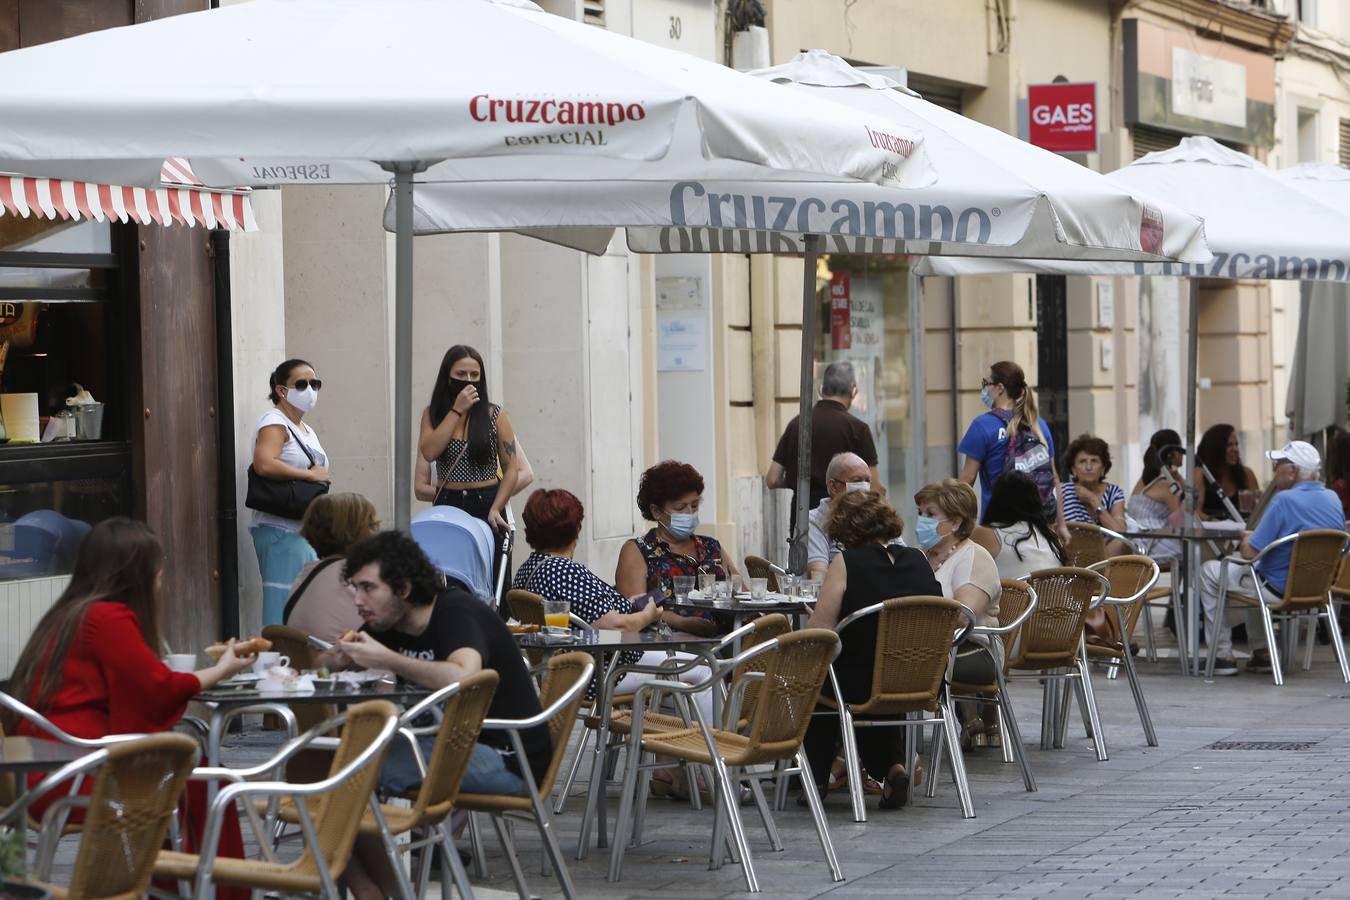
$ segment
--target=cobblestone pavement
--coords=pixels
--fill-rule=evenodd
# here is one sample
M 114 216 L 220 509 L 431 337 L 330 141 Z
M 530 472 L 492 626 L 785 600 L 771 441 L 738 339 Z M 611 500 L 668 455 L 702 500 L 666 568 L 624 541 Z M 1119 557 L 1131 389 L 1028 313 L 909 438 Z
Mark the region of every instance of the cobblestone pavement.
M 922 798 L 900 811 L 869 810 L 869 823 L 853 824 L 846 795 L 827 797 L 827 813 L 846 881 L 832 884 L 806 811 L 791 804 L 777 816 L 787 850 L 773 854 L 751 809 L 745 819 L 764 896 L 841 898 L 903 895 L 995 897 L 1350 896 L 1350 687 L 1342 683 L 1329 648 L 1319 646 L 1313 671 L 1291 673 L 1281 689 L 1266 676 L 1243 674 L 1209 683 L 1180 676 L 1175 661 L 1140 665 L 1161 746 L 1147 748 L 1125 678 L 1108 682 L 1100 669 L 1094 680 L 1105 725 L 1110 761 L 1099 762 L 1075 717 L 1064 750 L 1039 751 L 1039 687 L 1020 682 L 1012 689 L 1040 790 L 1026 793 L 1015 765 L 1004 765 L 996 749 L 966 755 L 977 817 L 963 821 L 952 782 L 944 776 L 932 801 Z M 744 885 L 737 865 L 707 870 L 710 812 L 694 812 L 685 804 L 653 799 L 643 846 L 629 850 L 621 883 L 606 882 L 607 855 L 595 851 L 583 862 L 572 861 L 580 804 L 574 801 L 557 821 L 579 896 L 586 898 L 698 898 L 742 895 Z M 537 841 L 525 826 L 515 829 L 532 890 L 550 897 L 557 883 L 539 874 Z M 1300 751 L 1206 750 L 1220 741 L 1298 741 L 1312 744 Z M 503 858 L 492 856 L 489 887 L 511 889 Z
M 759 880 L 766 898 L 901 896 L 1042 897 L 1350 896 L 1350 686 L 1342 684 L 1329 647 L 1318 647 L 1313 671 L 1293 671 L 1280 689 L 1267 676 L 1244 674 L 1210 683 L 1181 677 L 1174 660 L 1139 666 L 1161 745 L 1146 747 L 1126 680 L 1107 681 L 1099 668 L 1095 680 L 1111 759 L 1099 763 L 1075 715 L 1064 750 L 1039 751 L 1039 690 L 1034 682 L 1014 685 L 1013 694 L 1040 790 L 1025 793 L 1015 764 L 1004 765 L 997 750 L 980 750 L 966 756 L 977 818 L 962 820 L 952 781 L 943 776 L 933 801 L 922 797 L 897 812 L 870 808 L 868 824 L 853 824 L 845 794 L 827 797 L 827 813 L 846 881 L 831 882 L 806 811 L 792 803 L 776 816 L 787 850 L 772 853 L 751 807 L 744 810 Z M 606 882 L 607 851 L 595 851 L 578 863 L 574 855 L 581 803 L 579 796 L 555 819 L 579 897 L 600 900 L 745 896 L 739 867 L 706 868 L 712 815 L 669 800 L 651 800 L 644 845 L 628 850 L 623 881 Z M 522 823 L 514 831 L 530 886 L 540 896 L 558 896 L 556 881 L 540 874 L 540 844 L 534 829 Z M 489 876 L 475 893 L 491 900 L 515 895 L 504 860 L 488 827 Z M 229 762 L 240 765 L 260 758 L 272 737 L 250 734 L 235 739 Z M 1206 749 L 1221 742 L 1296 741 L 1310 745 L 1301 750 Z M 59 877 L 73 855 L 74 841 L 64 841 Z

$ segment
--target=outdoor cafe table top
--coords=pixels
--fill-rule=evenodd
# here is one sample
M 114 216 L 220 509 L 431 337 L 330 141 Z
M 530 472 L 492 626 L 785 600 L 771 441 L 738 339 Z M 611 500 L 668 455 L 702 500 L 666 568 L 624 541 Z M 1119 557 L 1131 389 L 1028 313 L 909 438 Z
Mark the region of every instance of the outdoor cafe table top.
M 95 751 L 94 749 L 69 745 L 55 741 L 23 736 L 0 737 L 0 772 L 37 771 L 53 770 Z
M 765 602 L 761 602 L 743 599 L 715 600 L 708 598 L 688 598 L 682 601 L 672 601 L 669 606 L 675 608 L 688 608 L 732 614 L 739 617 L 773 613 L 795 614 L 808 613 L 814 608 L 814 601 L 808 601 L 779 594 L 769 594 Z
M 1129 530 L 1123 532 L 1125 537 L 1140 539 L 1163 539 L 1187 541 L 1236 541 L 1241 539 L 1242 534 L 1240 530 L 1226 528 L 1222 529 L 1189 527 L 1181 528 L 1168 528 Z
M 271 703 L 289 705 L 310 703 L 349 704 L 379 699 L 402 703 L 419 700 L 431 694 L 430 690 L 415 684 L 378 681 L 352 687 L 337 686 L 320 688 L 311 692 L 297 691 L 264 691 L 243 687 L 216 688 L 199 693 L 193 699 L 200 702 L 213 704 L 220 708 Z
M 574 631 L 570 639 L 550 639 L 539 633 L 521 634 L 516 636 L 520 648 L 562 651 L 577 651 L 598 654 L 629 650 L 688 650 L 709 647 L 720 643 L 721 637 L 703 637 L 679 632 L 665 633 L 650 631 L 632 632 L 612 630 L 600 630 L 584 632 Z

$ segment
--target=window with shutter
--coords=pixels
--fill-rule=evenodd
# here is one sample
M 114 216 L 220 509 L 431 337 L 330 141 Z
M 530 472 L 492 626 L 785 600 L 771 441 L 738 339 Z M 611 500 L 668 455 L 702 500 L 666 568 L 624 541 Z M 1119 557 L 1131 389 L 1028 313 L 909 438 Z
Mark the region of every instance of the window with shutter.
M 1343 119 L 1339 119 L 1338 156 L 1340 165 L 1350 167 L 1350 119 Z
M 1135 125 L 1131 130 L 1133 142 L 1133 158 L 1137 160 L 1148 153 L 1170 149 L 1177 146 L 1185 135 L 1178 133 L 1142 125 Z
M 583 13 L 583 19 L 585 23 L 595 25 L 601 27 L 605 27 L 605 0 L 584 0 Z
M 918 93 L 927 101 L 958 114 L 962 114 L 964 88 L 959 84 L 910 71 L 907 76 L 907 87 Z

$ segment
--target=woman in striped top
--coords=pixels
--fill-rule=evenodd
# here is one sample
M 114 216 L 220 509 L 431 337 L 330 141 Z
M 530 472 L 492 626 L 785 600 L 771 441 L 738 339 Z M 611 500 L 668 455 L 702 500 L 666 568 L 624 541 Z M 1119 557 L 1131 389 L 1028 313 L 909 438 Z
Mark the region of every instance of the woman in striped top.
M 1082 434 L 1069 445 L 1065 458 L 1072 477 L 1058 488 L 1062 522 L 1085 522 L 1099 525 L 1117 532 L 1122 532 L 1126 529 L 1125 512 L 1126 496 L 1120 487 L 1104 480 L 1111 467 L 1110 451 L 1105 441 L 1089 434 Z

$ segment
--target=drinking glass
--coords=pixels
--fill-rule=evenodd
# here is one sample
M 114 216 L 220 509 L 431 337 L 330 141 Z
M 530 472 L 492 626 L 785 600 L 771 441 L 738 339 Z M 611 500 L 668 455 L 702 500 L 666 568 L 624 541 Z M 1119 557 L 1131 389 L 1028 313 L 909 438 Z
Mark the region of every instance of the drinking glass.
M 749 578 L 751 600 L 762 600 L 767 597 L 768 587 L 768 578 Z
M 1237 504 L 1240 514 L 1245 517 L 1250 515 L 1253 510 L 1254 510 L 1258 492 L 1254 490 L 1246 489 L 1238 490 L 1238 500 Z
M 700 573 L 698 576 L 698 588 L 704 599 L 714 599 L 713 593 L 717 582 L 717 578 L 716 574 L 710 573 Z
M 675 599 L 680 602 L 686 601 L 690 592 L 694 589 L 695 581 L 695 576 L 673 576 L 673 588 Z
M 798 585 L 798 598 L 803 601 L 814 602 L 818 596 L 819 584 L 810 580 L 805 580 Z
M 717 601 L 723 603 L 729 603 L 733 593 L 731 580 L 723 579 L 716 581 L 714 590 Z
M 570 628 L 570 602 L 562 600 L 544 600 L 545 625 L 552 628 L 558 628 L 566 630 Z
M 799 589 L 799 576 L 791 573 L 779 576 L 780 589 L 784 595 L 790 598 L 797 597 Z

